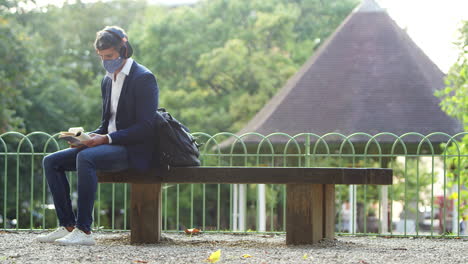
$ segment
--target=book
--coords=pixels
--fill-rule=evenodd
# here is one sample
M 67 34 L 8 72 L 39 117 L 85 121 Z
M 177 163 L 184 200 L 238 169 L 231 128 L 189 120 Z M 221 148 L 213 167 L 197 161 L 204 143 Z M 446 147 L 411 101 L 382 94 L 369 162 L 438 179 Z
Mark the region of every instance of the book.
M 68 131 L 61 131 L 58 138 L 61 139 L 68 141 L 71 145 L 78 146 L 83 145 L 82 141 L 86 141 L 92 139 L 89 135 L 85 133 L 83 128 L 81 127 L 73 127 L 68 129 Z

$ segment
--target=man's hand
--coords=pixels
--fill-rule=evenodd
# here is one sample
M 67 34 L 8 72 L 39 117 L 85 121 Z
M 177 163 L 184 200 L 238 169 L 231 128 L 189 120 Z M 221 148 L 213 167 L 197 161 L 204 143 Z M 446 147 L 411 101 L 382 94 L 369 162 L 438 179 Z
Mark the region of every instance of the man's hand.
M 93 135 L 91 139 L 86 141 L 82 141 L 83 144 L 89 147 L 92 147 L 104 144 L 108 144 L 109 142 L 107 135 L 105 135 L 93 134 Z
M 92 138 L 96 136 L 97 135 L 99 134 L 91 133 L 88 135 Z

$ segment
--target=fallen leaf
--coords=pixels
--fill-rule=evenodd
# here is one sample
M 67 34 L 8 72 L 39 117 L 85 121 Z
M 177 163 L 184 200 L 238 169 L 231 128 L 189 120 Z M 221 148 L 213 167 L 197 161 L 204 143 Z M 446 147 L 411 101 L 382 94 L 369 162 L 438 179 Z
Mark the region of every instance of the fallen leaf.
M 303 255 L 303 259 L 307 259 L 308 256 L 307 253 Z
M 193 229 L 185 229 L 185 233 L 189 235 L 192 235 L 199 234 L 201 230 L 196 228 L 191 228 Z
M 215 263 L 220 260 L 221 255 L 221 251 L 220 249 L 215 252 L 214 252 L 210 255 L 208 259 L 206 259 L 207 261 L 211 263 Z
M 245 254 L 241 257 L 246 258 L 251 258 L 252 256 L 248 254 Z

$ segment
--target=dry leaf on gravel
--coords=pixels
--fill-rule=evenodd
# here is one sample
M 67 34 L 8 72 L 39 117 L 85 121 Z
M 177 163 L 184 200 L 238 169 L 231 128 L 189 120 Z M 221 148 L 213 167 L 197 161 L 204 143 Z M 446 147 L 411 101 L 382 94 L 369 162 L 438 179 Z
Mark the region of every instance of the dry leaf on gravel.
M 212 253 L 206 260 L 207 261 L 211 263 L 215 263 L 219 261 L 221 256 L 221 251 L 220 249 L 218 250 L 217 251 Z
M 190 229 L 185 229 L 185 233 L 188 235 L 195 235 L 200 233 L 201 231 L 201 230 L 196 228 L 192 228 Z

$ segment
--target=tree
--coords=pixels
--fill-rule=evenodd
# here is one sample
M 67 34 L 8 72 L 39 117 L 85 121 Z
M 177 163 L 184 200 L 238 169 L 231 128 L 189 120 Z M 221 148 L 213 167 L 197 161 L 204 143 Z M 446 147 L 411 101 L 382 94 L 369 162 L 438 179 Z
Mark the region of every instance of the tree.
M 72 4 L 65 2 L 62 8 L 52 5 L 30 9 L 21 8 L 27 1 L 29 7 L 35 1 L 25 0 L 0 0 L 0 127 L 0 132 L 11 131 L 29 132 L 42 131 L 53 134 L 72 126 L 84 126 L 86 130 L 92 130 L 100 123 L 101 113 L 100 82 L 104 73 L 99 59 L 94 53 L 93 42 L 97 31 L 108 25 L 118 25 L 126 29 L 135 51 L 135 59 L 143 64 L 156 74 L 161 91 L 160 105 L 165 107 L 194 131 L 201 131 L 213 134 L 222 131 L 235 131 L 240 129 L 284 84 L 312 54 L 318 46 L 338 25 L 356 4 L 358 0 L 238 0 L 234 1 L 220 0 L 201 1 L 191 6 L 147 6 L 144 1 L 120 0 L 85 3 L 78 0 Z M 39 160 L 34 165 L 35 180 L 43 180 Z M 20 182 L 29 182 L 28 174 L 21 174 Z M 15 175 L 14 166 L 8 166 L 7 175 Z M 8 181 L 10 188 L 15 181 Z M 188 201 L 185 195 L 180 201 Z
M 460 195 L 454 195 L 450 197 L 456 201 L 464 201 L 464 205 L 460 205 L 463 210 L 468 210 L 468 157 L 468 134 L 465 134 L 468 130 L 468 21 L 464 21 L 460 29 L 460 38 L 457 44 L 459 48 L 460 52 L 459 56 L 456 62 L 450 69 L 446 78 L 446 88 L 436 92 L 436 95 L 442 99 L 441 104 L 442 109 L 448 114 L 460 120 L 463 125 L 465 132 L 464 137 L 456 144 L 453 143 L 445 146 L 445 153 L 448 155 L 455 155 L 455 157 L 448 158 L 449 165 L 449 171 L 446 176 L 449 178 L 448 187 L 452 188 L 456 185 L 458 190 L 458 181 L 460 181 L 460 185 L 462 189 L 459 190 Z
M 10 9 L 15 7 L 16 3 L 11 1 L 0 1 L 0 92 L 0 134 L 9 131 L 24 131 L 24 118 L 18 113 L 18 109 L 25 107 L 29 103 L 27 99 L 23 97 L 23 91 L 28 83 L 28 73 L 30 66 L 27 60 L 28 55 L 25 51 L 23 42 L 27 39 L 27 35 L 23 27 L 17 25 L 16 20 L 14 15 L 10 13 Z
M 95 37 L 95 33 L 106 25 L 118 25 L 124 28 L 130 27 L 130 23 L 136 22 L 138 14 L 142 13 L 146 5 L 143 1 L 118 0 L 110 2 L 98 2 L 85 4 L 79 1 L 73 4 L 66 3 L 61 7 L 51 5 L 41 8 L 37 7 L 27 11 L 9 13 L 15 27 L 22 30 L 15 34 L 19 40 L 10 44 L 15 49 L 7 51 L 14 56 L 14 61 L 1 62 L 10 72 L 5 74 L 14 80 L 14 89 L 9 89 L 18 92 L 16 96 L 11 92 L 2 99 L 18 101 L 8 113 L 16 112 L 24 131 L 43 131 L 54 134 L 69 127 L 79 125 L 83 126 L 88 130 L 94 130 L 100 123 L 101 113 L 100 82 L 104 73 L 100 60 L 95 54 L 93 44 Z M 10 127 L 14 124 L 15 119 L 10 117 Z M 21 105 L 21 100 L 26 101 Z
M 325 1 L 311 0 L 297 1 L 275 0 L 262 1 L 258 0 L 244 0 L 234 1 L 215 0 L 203 1 L 196 5 L 173 8 L 163 7 L 149 7 L 141 24 L 132 26 L 130 33 L 135 32 L 134 45 L 140 51 L 136 58 L 155 72 L 159 79 L 161 94 L 160 103 L 195 131 L 201 131 L 213 134 L 222 131 L 236 131 L 242 128 L 286 82 L 312 54 L 314 50 L 339 24 L 355 5 L 357 1 Z

